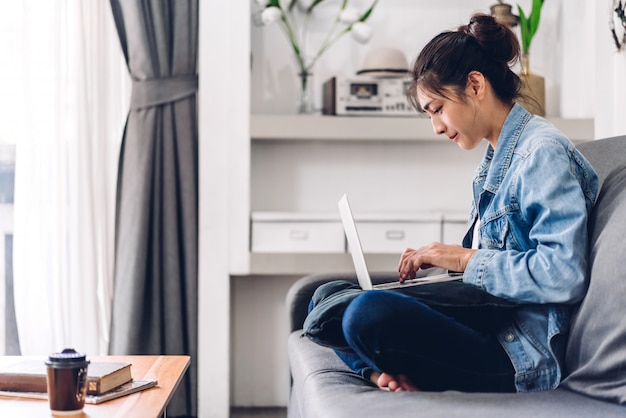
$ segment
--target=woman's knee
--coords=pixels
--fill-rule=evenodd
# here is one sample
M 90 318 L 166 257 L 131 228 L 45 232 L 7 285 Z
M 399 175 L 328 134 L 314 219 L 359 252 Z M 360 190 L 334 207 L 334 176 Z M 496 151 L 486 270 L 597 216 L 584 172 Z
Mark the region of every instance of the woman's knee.
M 380 331 L 383 332 L 390 327 L 393 327 L 405 317 L 419 318 L 427 315 L 432 310 L 426 305 L 409 296 L 393 291 L 384 291 L 374 290 L 364 292 L 353 300 L 351 302 L 346 309 L 343 316 L 342 321 L 343 330 L 347 340 L 351 338 L 350 336 L 371 335 Z
M 379 326 L 383 325 L 393 318 L 394 312 L 389 308 L 389 298 L 394 299 L 396 295 L 383 291 L 367 291 L 355 298 L 348 306 L 343 316 L 342 323 L 344 334 L 348 339 L 351 336 L 361 335 L 361 333 L 371 333 Z

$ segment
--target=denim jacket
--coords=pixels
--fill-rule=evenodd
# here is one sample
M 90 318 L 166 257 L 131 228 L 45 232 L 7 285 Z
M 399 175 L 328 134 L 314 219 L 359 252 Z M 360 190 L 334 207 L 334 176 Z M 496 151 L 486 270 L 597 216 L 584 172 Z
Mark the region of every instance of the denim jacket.
M 498 339 L 508 354 L 516 370 L 515 384 L 518 392 L 538 391 L 556 388 L 561 380 L 561 365 L 563 360 L 571 307 L 584 297 L 588 284 L 587 271 L 588 250 L 587 221 L 596 198 L 598 183 L 595 171 L 568 139 L 546 120 L 532 115 L 516 103 L 504 123 L 495 150 L 489 146 L 473 180 L 473 199 L 470 217 L 472 222 L 479 216 L 478 248 L 464 272 L 464 281 L 476 285 L 492 294 L 523 304 L 512 323 L 498 334 Z M 470 232 L 464 241 L 466 247 L 469 243 Z

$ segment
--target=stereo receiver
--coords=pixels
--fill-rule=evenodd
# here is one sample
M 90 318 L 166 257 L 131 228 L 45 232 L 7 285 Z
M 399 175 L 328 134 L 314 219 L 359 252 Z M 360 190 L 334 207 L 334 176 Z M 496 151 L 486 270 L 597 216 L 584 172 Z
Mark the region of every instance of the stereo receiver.
M 360 76 L 334 77 L 323 84 L 323 102 L 322 113 L 327 115 L 366 116 L 416 116 L 420 114 L 408 103 L 406 92 L 411 82 L 405 78 L 378 78 Z

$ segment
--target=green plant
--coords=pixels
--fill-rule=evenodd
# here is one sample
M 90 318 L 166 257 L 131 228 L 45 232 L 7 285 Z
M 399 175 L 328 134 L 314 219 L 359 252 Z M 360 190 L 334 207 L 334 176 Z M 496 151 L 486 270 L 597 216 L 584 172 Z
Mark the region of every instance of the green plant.
M 518 4 L 519 22 L 522 41 L 522 51 L 524 54 L 528 54 L 532 40 L 539 26 L 541 15 L 541 11 L 544 1 L 545 0 L 533 0 L 530 14 L 527 16 Z

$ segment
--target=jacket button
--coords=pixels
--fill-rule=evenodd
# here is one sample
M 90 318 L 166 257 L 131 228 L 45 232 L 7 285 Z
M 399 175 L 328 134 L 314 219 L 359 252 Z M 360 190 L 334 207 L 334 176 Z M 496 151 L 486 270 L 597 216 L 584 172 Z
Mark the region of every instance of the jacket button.
M 510 342 L 514 341 L 515 338 L 514 334 L 510 333 L 507 333 L 505 336 L 505 341 L 510 343 Z

